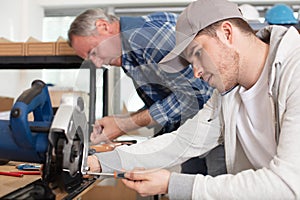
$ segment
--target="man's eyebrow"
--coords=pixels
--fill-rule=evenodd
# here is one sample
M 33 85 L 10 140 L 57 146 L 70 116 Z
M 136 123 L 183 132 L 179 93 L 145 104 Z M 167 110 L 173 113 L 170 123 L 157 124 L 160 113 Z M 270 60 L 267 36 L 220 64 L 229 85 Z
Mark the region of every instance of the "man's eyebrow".
M 189 59 L 193 54 L 195 50 L 195 48 L 198 46 L 196 45 L 195 45 L 192 47 L 191 48 L 187 53 L 189 53 L 187 55 Z

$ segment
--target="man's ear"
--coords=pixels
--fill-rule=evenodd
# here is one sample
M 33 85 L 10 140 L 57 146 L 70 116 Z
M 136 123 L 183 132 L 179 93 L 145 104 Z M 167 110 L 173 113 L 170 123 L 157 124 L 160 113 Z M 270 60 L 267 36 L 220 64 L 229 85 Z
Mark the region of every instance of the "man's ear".
M 96 26 L 96 28 L 99 34 L 103 34 L 110 31 L 110 24 L 108 23 L 109 22 L 103 19 L 98 19 L 95 24 Z
M 229 21 L 225 21 L 221 24 L 219 36 L 220 40 L 221 40 L 226 43 L 231 44 L 232 44 L 233 38 L 232 39 L 233 35 L 233 29 L 232 25 Z

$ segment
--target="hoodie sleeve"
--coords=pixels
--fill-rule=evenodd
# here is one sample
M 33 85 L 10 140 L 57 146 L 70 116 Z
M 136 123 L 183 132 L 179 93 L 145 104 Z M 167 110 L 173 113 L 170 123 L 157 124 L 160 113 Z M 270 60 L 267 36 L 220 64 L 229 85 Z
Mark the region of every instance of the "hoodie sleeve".
M 114 151 L 106 153 L 101 153 L 97 154 L 100 162 L 104 169 L 108 171 L 113 170 L 122 170 L 120 169 L 130 170 L 136 167 L 151 168 L 156 168 L 160 167 L 165 168 L 179 164 L 193 157 L 205 154 L 219 144 L 221 126 L 218 118 L 209 122 L 208 120 L 212 113 L 213 108 L 208 103 L 204 109 L 200 110 L 198 114 L 184 124 L 176 131 L 153 138 L 150 139 L 144 142 L 129 146 L 124 145 L 117 148 Z
M 171 173 L 171 175 L 169 181 L 168 192 L 170 199 L 175 200 L 181 200 L 188 199 L 192 199 L 192 195 L 194 180 L 196 176 L 195 175 L 183 174 L 175 173 Z

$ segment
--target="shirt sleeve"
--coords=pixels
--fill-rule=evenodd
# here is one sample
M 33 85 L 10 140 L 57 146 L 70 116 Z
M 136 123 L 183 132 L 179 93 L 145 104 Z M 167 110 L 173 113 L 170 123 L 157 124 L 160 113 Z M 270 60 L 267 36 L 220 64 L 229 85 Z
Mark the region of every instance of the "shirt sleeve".
M 168 88 L 170 89 L 171 93 L 166 97 L 163 100 L 157 101 L 149 108 L 150 115 L 156 122 L 163 126 L 167 126 L 171 124 L 179 122 L 184 123 L 188 119 L 192 117 L 200 110 L 210 97 L 214 89 L 202 80 L 198 78 L 193 78 L 193 71 L 191 66 L 189 66 L 179 73 L 175 74 L 169 74 L 162 72 L 163 76 Z
M 179 73 L 169 74 L 160 69 L 159 64 L 160 60 L 170 52 L 175 47 L 175 31 L 176 19 L 175 15 L 166 13 L 158 13 L 145 17 L 143 26 L 127 36 L 129 48 L 123 53 L 124 58 L 122 62 L 123 67 L 129 76 L 134 80 L 136 88 L 141 89 L 147 98 L 142 98 L 144 103 L 148 97 L 154 103 L 147 105 L 151 116 L 156 122 L 165 127 L 171 126 L 177 123 L 182 123 L 194 116 L 203 105 L 210 97 L 212 93 L 212 88 L 205 82 L 200 79 L 194 77 L 192 66 L 188 66 Z

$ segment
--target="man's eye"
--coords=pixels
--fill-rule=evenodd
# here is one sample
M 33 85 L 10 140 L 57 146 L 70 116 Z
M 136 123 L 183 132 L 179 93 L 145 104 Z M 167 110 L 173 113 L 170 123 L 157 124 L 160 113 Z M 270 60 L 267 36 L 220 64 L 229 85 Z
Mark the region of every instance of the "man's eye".
M 91 51 L 88 55 L 88 59 L 90 59 L 96 56 L 96 52 L 95 51 Z
M 201 55 L 201 50 L 197 50 L 199 51 L 196 51 L 194 55 L 198 57 L 202 56 Z
M 91 51 L 91 56 L 96 56 L 96 52 L 94 50 L 92 53 Z

